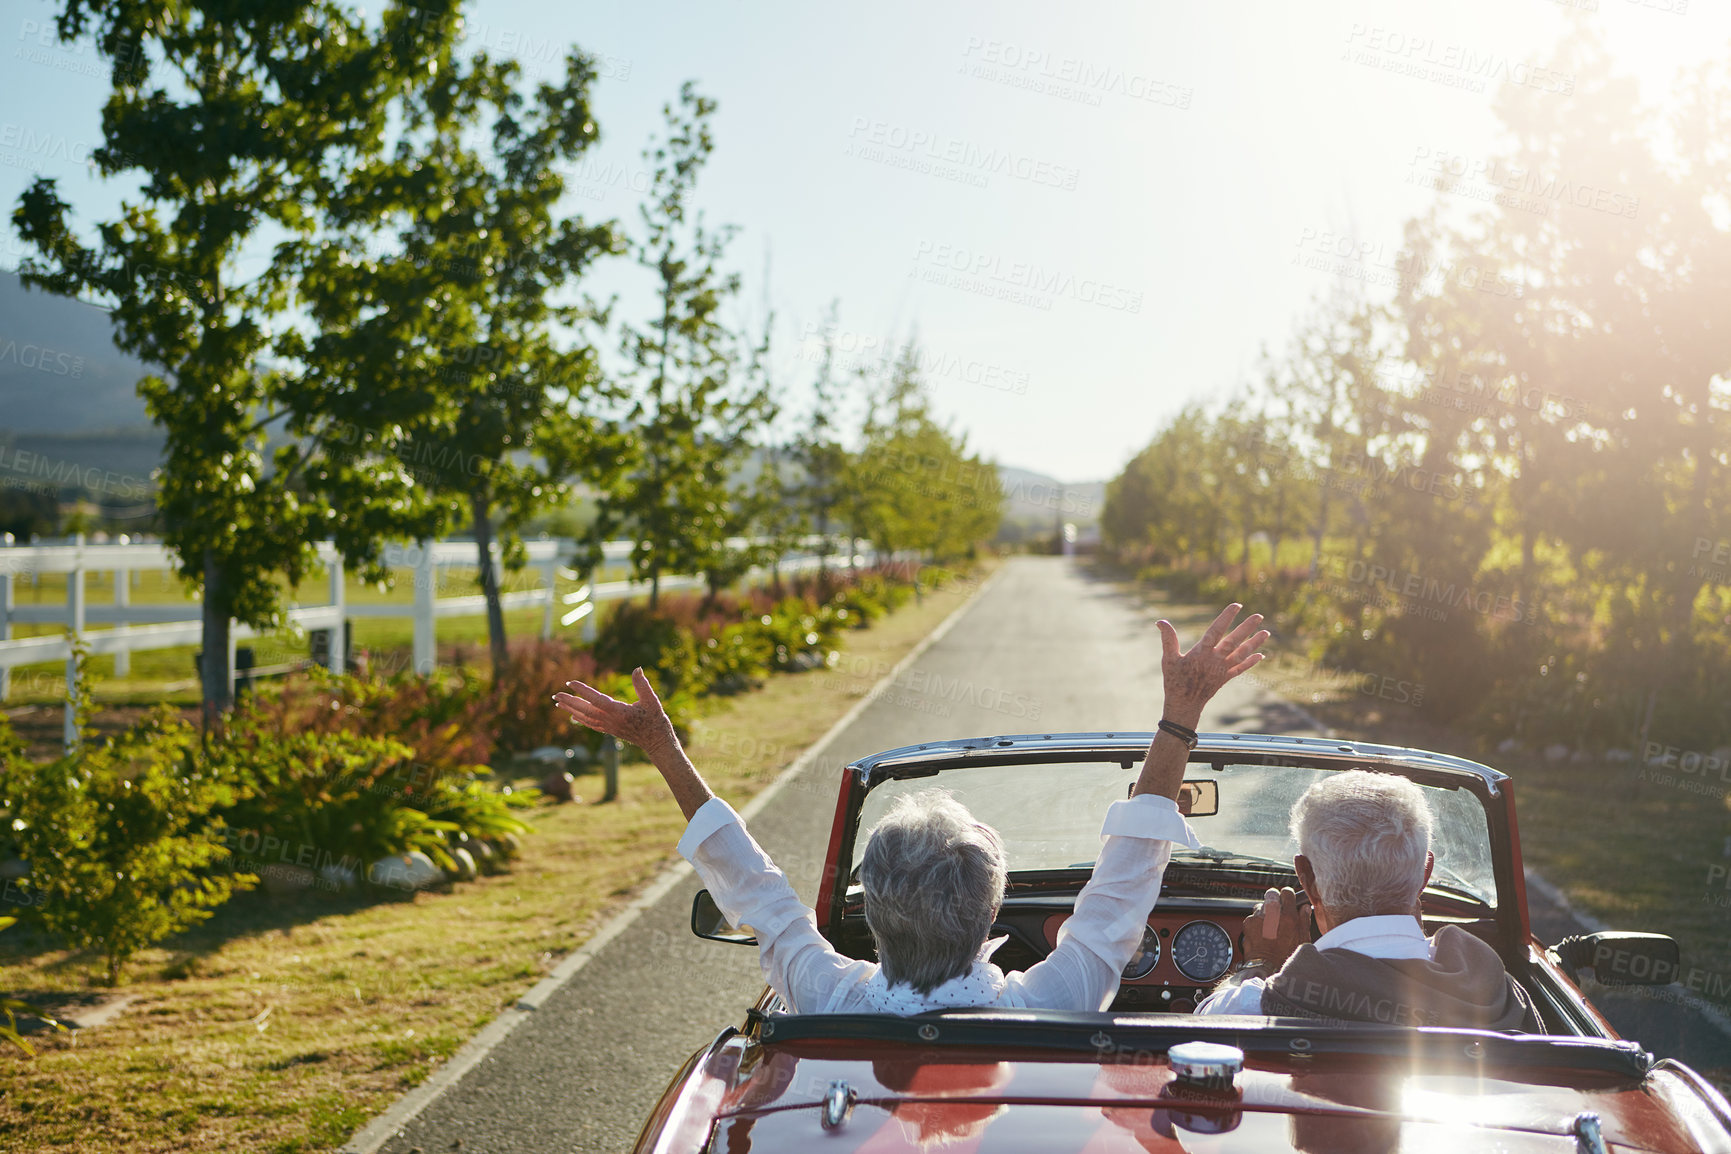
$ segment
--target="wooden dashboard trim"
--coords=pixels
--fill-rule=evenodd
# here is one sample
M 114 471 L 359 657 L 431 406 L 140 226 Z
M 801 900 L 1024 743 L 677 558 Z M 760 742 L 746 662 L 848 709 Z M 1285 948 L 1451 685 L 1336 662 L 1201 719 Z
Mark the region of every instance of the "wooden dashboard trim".
M 1226 932 L 1232 944 L 1232 959 L 1226 973 L 1243 960 L 1238 943 L 1244 917 L 1222 917 L 1193 910 L 1175 910 L 1165 913 L 1156 910 L 1146 922 L 1161 934 L 1161 957 L 1152 971 L 1142 978 L 1124 982 L 1125 986 L 1178 987 L 1193 989 L 1211 986 L 1220 978 L 1200 982 L 1183 974 L 1174 963 L 1171 947 L 1172 938 L 1184 926 L 1196 921 L 1212 922 Z M 1048 950 L 1056 948 L 1058 931 L 1071 914 L 1054 912 L 1046 918 L 1042 926 Z

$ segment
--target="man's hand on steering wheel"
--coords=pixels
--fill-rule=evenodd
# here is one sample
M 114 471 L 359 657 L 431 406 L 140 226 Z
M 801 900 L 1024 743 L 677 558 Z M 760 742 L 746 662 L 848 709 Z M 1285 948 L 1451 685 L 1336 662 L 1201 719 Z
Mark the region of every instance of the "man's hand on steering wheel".
M 1244 923 L 1241 942 L 1247 960 L 1259 960 L 1265 963 L 1265 973 L 1270 974 L 1278 970 L 1299 946 L 1312 941 L 1310 907 L 1292 887 L 1268 888 L 1263 902 L 1257 904 Z

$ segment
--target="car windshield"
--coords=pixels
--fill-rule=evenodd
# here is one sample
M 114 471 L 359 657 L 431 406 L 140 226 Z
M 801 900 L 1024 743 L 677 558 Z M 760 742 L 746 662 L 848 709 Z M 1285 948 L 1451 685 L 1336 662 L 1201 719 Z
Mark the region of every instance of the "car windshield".
M 1100 844 L 1100 827 L 1109 803 L 1124 798 L 1138 773 L 1115 762 L 1086 761 L 951 768 L 934 777 L 887 781 L 871 791 L 862 806 L 860 830 L 869 831 L 897 796 L 935 787 L 948 791 L 1003 837 L 1010 872 L 1091 867 Z M 1339 770 L 1293 766 L 1227 765 L 1220 771 L 1194 763 L 1187 771 L 1188 779 L 1218 782 L 1218 813 L 1189 819 L 1204 848 L 1175 852 L 1173 861 L 1230 864 L 1274 863 L 1289 868 L 1297 851 L 1288 826 L 1292 804 L 1310 785 Z M 1468 790 L 1420 785 L 1435 815 L 1433 886 L 1459 891 L 1494 907 L 1497 899 L 1487 819 L 1479 800 Z M 853 864 L 856 870 L 867 839 L 856 838 Z

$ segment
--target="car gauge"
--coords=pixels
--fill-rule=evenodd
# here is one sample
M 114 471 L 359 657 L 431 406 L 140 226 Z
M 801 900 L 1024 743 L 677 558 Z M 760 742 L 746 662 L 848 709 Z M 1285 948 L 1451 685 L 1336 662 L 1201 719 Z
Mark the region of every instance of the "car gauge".
M 1195 920 L 1179 929 L 1172 939 L 1173 961 L 1183 975 L 1195 982 L 1212 982 L 1227 972 L 1233 961 L 1233 946 L 1227 932 L 1213 922 Z
M 1122 971 L 1122 978 L 1126 981 L 1138 980 L 1148 975 L 1158 964 L 1161 954 L 1161 944 L 1158 935 L 1151 926 L 1145 926 L 1142 940 L 1136 953 Z

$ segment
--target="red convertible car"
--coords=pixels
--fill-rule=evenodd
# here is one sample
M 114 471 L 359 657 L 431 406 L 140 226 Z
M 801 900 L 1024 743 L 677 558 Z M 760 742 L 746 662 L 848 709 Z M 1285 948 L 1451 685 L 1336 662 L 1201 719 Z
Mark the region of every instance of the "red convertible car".
M 636 1146 L 640 1152 L 967 1151 L 1113 1152 L 1117 1151 L 1586 1152 L 1622 1150 L 1731 1153 L 1731 1106 L 1695 1071 L 1619 1038 L 1575 984 L 1580 969 L 1608 982 L 1664 984 L 1679 972 L 1676 944 L 1661 935 L 1600 933 L 1545 947 L 1530 932 L 1510 778 L 1481 764 L 1423 751 L 1323 739 L 1206 733 L 1191 755 L 1183 804 L 1204 846 L 1175 852 L 1138 951 L 1108 1012 L 941 1010 L 917 1016 L 790 1014 L 772 992 L 683 1066 L 652 1113 Z M 1292 802 L 1319 777 L 1351 768 L 1397 773 L 1423 786 L 1436 817 L 1435 869 L 1421 901 L 1427 932 L 1452 923 L 1491 943 L 1536 1006 L 1543 1034 L 1266 1017 L 1194 1015 L 1195 1004 L 1241 959 L 1241 924 L 1269 885 L 1297 885 L 1287 821 Z M 1044 958 L 1091 870 L 1107 803 L 1126 795 L 1150 733 L 1074 733 L 957 740 L 894 750 L 858 761 L 843 771 L 822 887 L 815 903 L 821 932 L 845 955 L 872 957 L 857 875 L 863 837 L 896 793 L 940 783 L 1002 834 L 1011 874 L 995 935 L 1009 936 L 992 960 L 1008 972 Z M 746 942 L 702 892 L 694 905 L 693 928 L 701 937 Z

